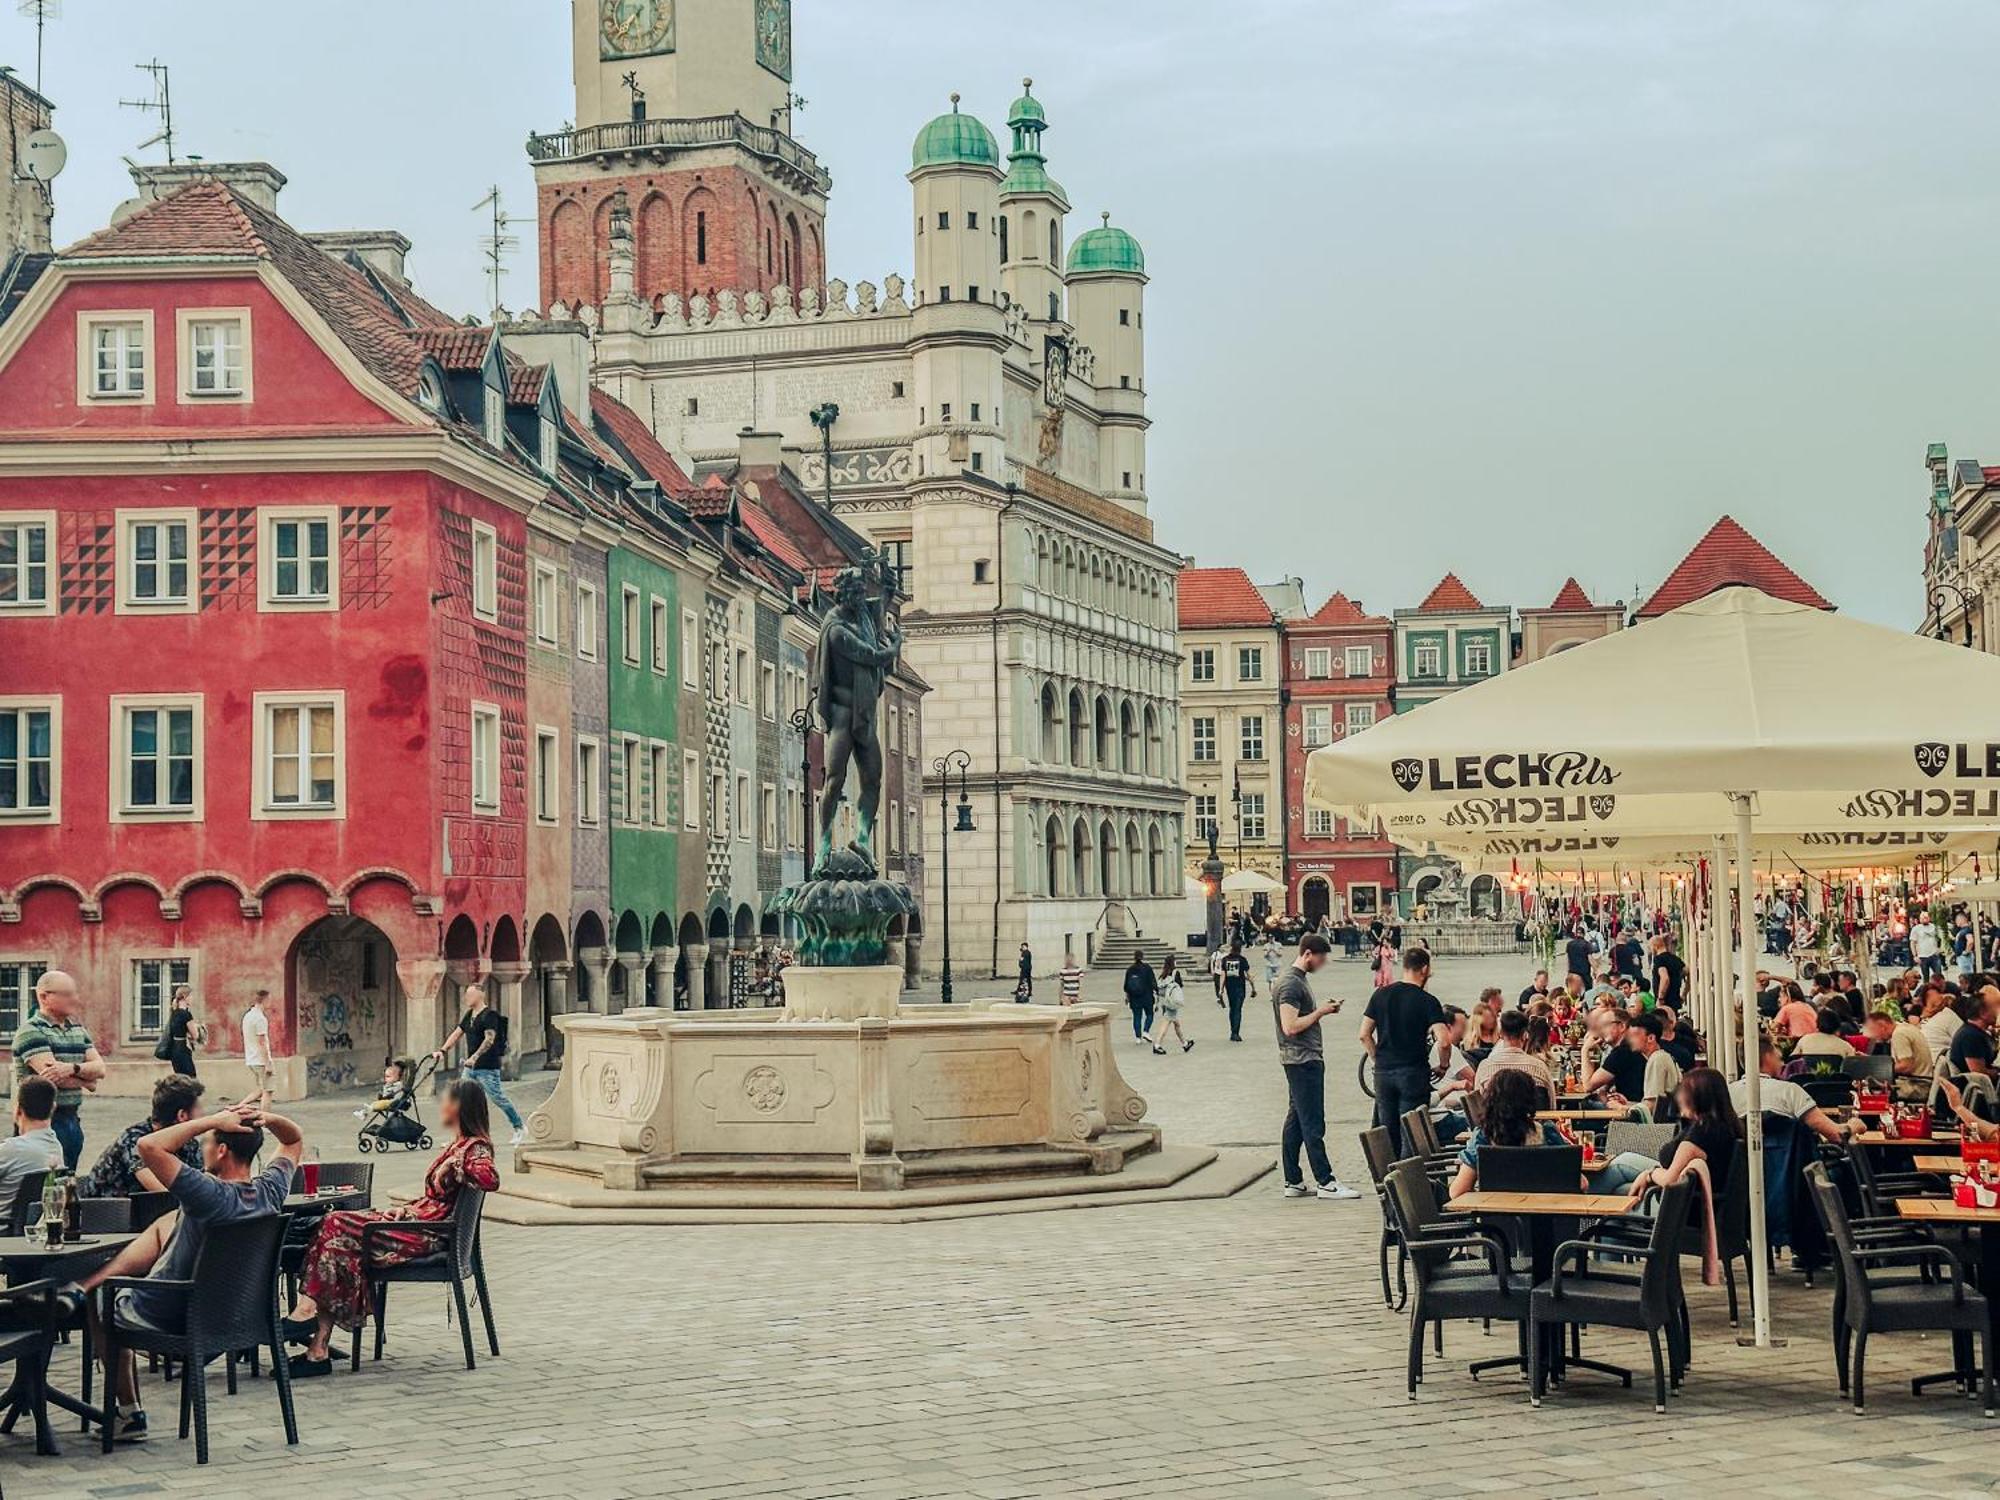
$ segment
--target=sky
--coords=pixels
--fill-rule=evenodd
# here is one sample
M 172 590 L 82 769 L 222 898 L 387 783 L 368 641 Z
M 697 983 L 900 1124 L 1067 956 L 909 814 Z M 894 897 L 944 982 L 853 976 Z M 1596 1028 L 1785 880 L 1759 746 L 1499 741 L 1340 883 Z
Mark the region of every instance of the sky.
M 1025 74 L 1047 106 L 1049 167 L 1071 193 L 1073 237 L 1108 210 L 1146 249 L 1151 509 L 1162 545 L 1265 581 L 1295 573 L 1315 598 L 1340 587 L 1378 611 L 1415 604 L 1448 568 L 1489 603 L 1542 606 L 1571 573 L 1600 601 L 1647 592 L 1719 514 L 1731 513 L 1847 612 L 1903 627 L 1920 623 L 1927 442 L 2000 461 L 2000 412 L 1985 339 L 2000 312 L 2000 147 L 1978 61 L 2000 50 L 2000 7 L 1983 0 L 1680 0 L 1650 7 L 1579 0 L 1133 0 L 800 0 L 795 25 L 797 133 L 835 177 L 828 224 L 830 273 L 852 282 L 910 270 L 908 143 L 955 89 L 998 135 Z M 447 309 L 484 313 L 478 202 L 495 183 L 517 214 L 533 211 L 524 138 L 572 118 L 567 0 L 344 0 L 336 7 L 206 0 L 64 0 L 48 27 L 44 80 L 72 155 L 57 190 L 59 243 L 91 232 L 131 190 L 123 158 L 160 159 L 155 118 L 118 105 L 151 92 L 140 61 L 170 64 L 178 151 L 216 160 L 267 159 L 290 177 L 279 207 L 301 229 L 396 227 L 411 237 L 418 286 Z M 502 300 L 517 310 L 534 301 L 534 225 L 524 221 Z M 0 6 L 0 59 L 33 81 L 33 26 Z

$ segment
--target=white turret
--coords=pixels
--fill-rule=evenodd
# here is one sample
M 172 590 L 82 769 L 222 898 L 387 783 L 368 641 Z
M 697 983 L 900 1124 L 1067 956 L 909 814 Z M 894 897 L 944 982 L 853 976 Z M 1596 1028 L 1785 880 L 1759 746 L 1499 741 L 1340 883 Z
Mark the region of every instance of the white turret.
M 1080 236 L 1069 252 L 1066 269 L 1070 314 L 1080 340 L 1094 352 L 1095 403 L 1104 417 L 1100 441 L 1100 486 L 1106 497 L 1141 506 L 1145 504 L 1145 439 L 1143 290 L 1147 281 L 1143 251 L 1132 235 L 1110 225 L 1107 212 L 1101 225 Z
M 915 138 L 911 173 L 915 214 L 915 337 L 913 367 L 919 415 L 916 457 L 923 476 L 970 471 L 995 474 L 1003 448 L 1000 425 L 1003 380 L 1001 352 L 1005 342 L 998 222 L 999 151 L 992 135 L 979 120 L 958 110 L 959 95 L 952 94 L 952 110 L 930 122 Z

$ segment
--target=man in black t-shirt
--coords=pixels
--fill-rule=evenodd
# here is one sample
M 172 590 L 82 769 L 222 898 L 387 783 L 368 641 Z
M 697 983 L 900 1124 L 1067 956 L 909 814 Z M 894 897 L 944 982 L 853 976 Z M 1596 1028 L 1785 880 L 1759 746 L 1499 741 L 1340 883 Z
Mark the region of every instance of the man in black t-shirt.
M 462 1068 L 464 1077 L 479 1084 L 491 1102 L 505 1114 L 513 1128 L 512 1145 L 524 1141 L 524 1121 L 503 1090 L 500 1068 L 507 1041 L 507 1022 L 503 1015 L 488 1004 L 484 984 L 473 983 L 465 989 L 467 1008 L 454 1029 L 430 1057 L 441 1060 L 453 1045 L 463 1040 L 466 1050 Z
M 1547 969 L 1538 969 L 1535 973 L 1531 984 L 1522 990 L 1517 999 L 1517 1008 L 1525 1009 L 1535 999 L 1549 998 L 1549 975 Z
M 1410 1154 L 1401 1123 L 1405 1112 L 1429 1106 L 1433 1075 L 1442 1071 L 1450 1047 L 1446 1014 L 1440 1002 L 1425 988 L 1430 974 L 1430 953 L 1414 947 L 1403 954 L 1403 980 L 1376 989 L 1368 1004 L 1360 1030 L 1360 1042 L 1375 1060 L 1374 1124 L 1388 1130 L 1398 1156 Z
M 1228 1011 L 1231 1042 L 1242 1041 L 1240 1030 L 1242 1011 L 1245 997 L 1256 993 L 1251 977 L 1251 963 L 1243 953 L 1241 942 L 1233 942 L 1221 963 L 1221 980 Z
M 1588 984 L 1591 978 L 1591 960 L 1593 953 L 1593 946 L 1580 927 L 1572 929 L 1572 934 L 1565 946 L 1565 955 L 1569 973 L 1578 975 Z
M 1645 1097 L 1645 1077 L 1647 1058 L 1627 1045 L 1628 1019 L 1624 1011 L 1612 1010 L 1604 1013 L 1604 1019 L 1597 1023 L 1598 1049 L 1596 1055 L 1597 1067 L 1584 1084 L 1584 1092 L 1595 1093 L 1609 1090 L 1634 1105 Z
M 1653 939 L 1653 981 L 1652 991 L 1658 1006 L 1670 1006 L 1678 1011 L 1684 1007 L 1686 964 L 1672 951 L 1670 938 L 1663 933 Z
M 1628 928 L 1621 933 L 1619 941 L 1612 947 L 1611 956 L 1614 973 L 1643 983 L 1645 977 L 1644 966 L 1644 948 L 1636 933 Z

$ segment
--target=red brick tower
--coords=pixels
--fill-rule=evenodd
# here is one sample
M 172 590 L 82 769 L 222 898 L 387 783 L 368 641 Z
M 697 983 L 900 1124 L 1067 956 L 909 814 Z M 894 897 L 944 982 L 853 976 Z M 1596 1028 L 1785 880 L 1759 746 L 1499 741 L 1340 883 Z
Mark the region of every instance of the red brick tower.
M 610 218 L 621 196 L 632 217 L 637 295 L 649 302 L 728 290 L 821 287 L 825 279 L 824 215 L 831 179 L 812 154 L 791 138 L 791 0 L 572 0 L 576 118 L 573 127 L 529 138 L 537 182 L 541 304 L 602 304 L 609 289 Z

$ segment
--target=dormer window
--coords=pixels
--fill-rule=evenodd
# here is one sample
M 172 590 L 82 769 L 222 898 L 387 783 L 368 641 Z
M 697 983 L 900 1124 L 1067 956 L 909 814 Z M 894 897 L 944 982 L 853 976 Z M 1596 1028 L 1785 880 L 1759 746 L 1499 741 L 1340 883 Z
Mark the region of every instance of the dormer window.
M 505 450 L 505 434 L 504 421 L 505 399 L 503 390 L 487 384 L 484 388 L 483 419 L 483 434 L 488 444 L 494 448 Z
M 434 370 L 426 369 L 421 373 L 417 397 L 420 406 L 435 414 L 443 414 L 446 407 L 446 398 L 443 384 Z
M 540 466 L 545 473 L 552 475 L 556 472 L 559 454 L 559 442 L 556 422 L 545 414 L 540 425 Z

